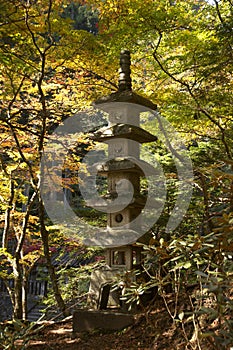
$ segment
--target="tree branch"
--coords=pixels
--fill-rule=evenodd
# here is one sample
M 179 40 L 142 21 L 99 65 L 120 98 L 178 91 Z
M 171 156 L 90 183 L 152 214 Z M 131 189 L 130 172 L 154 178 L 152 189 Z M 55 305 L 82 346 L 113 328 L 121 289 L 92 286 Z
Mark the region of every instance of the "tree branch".
M 158 64 L 162 71 L 174 81 L 185 87 L 192 98 L 195 102 L 197 106 L 197 109 L 205 115 L 212 123 L 218 127 L 220 131 L 222 136 L 221 138 L 227 154 L 230 159 L 232 156 L 230 149 L 225 138 L 225 129 L 221 126 L 219 122 L 215 120 L 207 110 L 201 106 L 197 98 L 193 92 L 192 89 L 188 83 L 183 81 L 182 79 L 179 79 L 174 76 L 174 74 L 170 73 L 168 69 L 164 67 L 164 66 L 157 57 L 156 50 L 154 50 L 152 54 L 154 59 Z
M 37 191 L 34 191 L 34 192 L 31 197 L 29 201 L 25 215 L 23 220 L 22 227 L 22 232 L 16 248 L 16 252 L 14 253 L 19 254 L 22 250 L 23 246 L 27 231 L 28 223 L 30 217 L 32 205 L 34 204 L 37 195 Z
M 10 225 L 11 213 L 14 199 L 15 191 L 14 181 L 11 175 L 10 184 L 10 195 L 9 199 L 5 213 L 5 221 L 2 238 L 2 247 L 6 249 L 7 249 L 8 235 L 9 235 Z
M 221 15 L 218 2 L 217 0 L 214 0 L 215 5 L 218 17 L 221 23 L 224 24 L 224 21 Z

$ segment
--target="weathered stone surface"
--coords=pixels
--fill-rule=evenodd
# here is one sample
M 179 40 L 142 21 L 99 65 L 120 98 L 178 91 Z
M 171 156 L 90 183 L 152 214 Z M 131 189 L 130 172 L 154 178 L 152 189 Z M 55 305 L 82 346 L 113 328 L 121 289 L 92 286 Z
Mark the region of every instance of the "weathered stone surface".
M 108 157 L 109 159 L 113 159 L 119 157 L 131 157 L 137 159 L 139 159 L 140 155 L 140 143 L 128 138 L 118 137 L 114 137 L 116 138 L 110 138 L 106 140 L 101 140 L 108 144 Z
M 109 195 L 100 197 L 106 201 L 105 203 L 97 199 L 91 199 L 86 201 L 85 205 L 94 208 L 98 210 L 102 210 L 102 211 L 106 210 L 107 206 L 111 204 L 111 207 L 112 211 L 117 212 L 118 208 L 118 207 L 123 206 L 128 206 L 128 208 L 141 208 L 141 209 L 147 204 L 148 207 L 154 208 L 158 208 L 162 204 L 158 201 L 160 200 L 153 199 L 155 198 L 147 200 L 147 197 L 142 195 L 134 196 L 130 202 L 128 202 L 128 197 L 126 193 L 125 201 L 123 196 L 120 205 L 117 202 L 116 206 L 114 203 L 114 199 L 117 198 L 113 195 L 109 194 Z
M 114 203 L 114 197 L 109 197 L 105 198 L 104 195 L 102 198 L 107 200 L 105 201 L 107 202 L 103 203 L 101 201 L 93 199 L 89 200 L 86 201 L 86 206 L 87 206 L 100 210 L 104 211 L 108 206 L 109 205 L 111 205 L 111 210 L 115 212 L 122 209 L 122 206 L 127 206 L 130 208 L 142 208 L 144 207 L 146 202 L 146 198 L 135 198 L 134 196 L 130 202 L 128 202 L 128 196 L 126 195 L 124 200 L 124 197 L 122 197 L 121 203 Z
M 118 124 L 106 127 L 100 129 L 91 135 L 90 136 L 93 140 L 98 141 L 105 141 L 110 139 L 119 137 L 122 138 L 130 139 L 136 141 L 140 143 L 152 142 L 157 140 L 156 136 L 151 134 L 145 130 L 141 128 L 134 125 L 124 124 Z
M 91 307 L 91 308 L 98 309 L 100 308 L 101 300 L 101 295 L 104 286 L 108 285 L 112 286 L 117 275 L 122 274 L 125 270 L 125 268 L 111 268 L 107 266 L 106 267 L 98 270 L 94 270 L 91 275 L 90 287 L 89 289 L 88 302 Z M 120 295 L 110 290 L 108 301 L 107 303 L 107 307 L 119 307 L 120 305 L 120 298 L 119 300 Z
M 139 233 L 135 230 L 128 228 L 123 229 L 125 230 L 115 228 L 107 227 L 107 229 L 98 232 L 87 237 L 85 237 L 85 244 L 89 246 L 117 247 L 135 243 L 142 235 L 141 230 Z M 117 236 L 117 240 L 116 242 L 116 238 Z
M 132 87 L 131 84 L 132 83 L 130 74 L 131 74 L 130 64 L 131 65 L 130 51 L 126 50 L 122 50 L 120 54 L 120 60 L 119 79 L 119 91 L 131 90 Z
M 147 176 L 159 174 L 159 170 L 158 172 L 155 167 L 154 167 L 142 160 L 132 159 L 128 158 L 128 159 L 118 157 L 120 158 L 115 158 L 114 160 L 110 160 L 104 163 L 102 162 L 94 164 L 93 167 L 100 175 L 106 175 L 109 173 L 113 173 L 128 171 L 126 172 L 131 172 L 135 174 L 139 173 L 142 176 Z M 90 168 L 90 172 L 92 170 L 91 166 Z
M 119 312 L 102 311 L 84 310 L 80 309 L 73 313 L 73 332 L 76 333 L 94 330 L 96 329 L 109 330 L 121 330 L 133 324 L 134 322 L 134 316 L 131 314 L 117 313 Z
M 96 100 L 94 105 L 97 106 L 104 104 L 115 102 L 126 102 L 139 105 L 140 106 L 147 107 L 143 110 L 148 112 L 148 109 L 155 110 L 157 110 L 157 105 L 142 96 L 139 95 L 130 90 L 126 90 L 124 91 L 118 91 L 107 96 L 102 97 L 97 100 Z M 102 110 L 102 105 L 101 108 Z

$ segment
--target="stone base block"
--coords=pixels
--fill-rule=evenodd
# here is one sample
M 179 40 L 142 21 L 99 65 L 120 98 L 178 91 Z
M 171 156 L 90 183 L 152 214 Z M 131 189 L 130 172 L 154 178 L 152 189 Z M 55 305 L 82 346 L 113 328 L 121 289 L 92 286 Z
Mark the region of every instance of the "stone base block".
M 116 312 L 107 311 L 85 310 L 82 309 L 74 311 L 73 316 L 73 333 L 77 333 L 82 332 L 89 331 L 97 329 L 104 330 L 121 330 L 133 324 L 134 322 L 134 316 L 131 314 L 127 314 Z
M 107 284 L 112 285 L 115 278 L 116 279 L 117 274 L 118 275 L 122 274 L 125 270 L 125 268 L 114 268 L 106 267 L 92 272 L 91 277 L 89 292 L 88 301 L 89 307 L 95 309 L 100 309 L 101 307 L 102 291 L 102 287 Z M 109 299 L 108 297 L 107 303 L 107 307 L 120 307 L 120 296 L 118 292 L 116 291 L 114 292 L 110 290 Z

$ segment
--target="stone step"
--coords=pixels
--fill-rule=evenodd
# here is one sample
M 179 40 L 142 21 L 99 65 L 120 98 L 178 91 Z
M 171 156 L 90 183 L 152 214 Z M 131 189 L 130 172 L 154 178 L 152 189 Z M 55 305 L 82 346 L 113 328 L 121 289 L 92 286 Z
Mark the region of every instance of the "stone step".
M 27 317 L 30 322 L 35 322 L 39 320 L 40 319 L 44 319 L 43 314 L 44 307 L 40 305 L 37 305 L 31 309 L 28 313 L 28 317 Z
M 95 330 L 121 330 L 134 324 L 135 320 L 134 315 L 132 314 L 116 312 L 109 311 L 95 310 L 90 310 L 78 309 L 73 314 L 73 331 L 74 335 L 80 332 L 85 332 Z

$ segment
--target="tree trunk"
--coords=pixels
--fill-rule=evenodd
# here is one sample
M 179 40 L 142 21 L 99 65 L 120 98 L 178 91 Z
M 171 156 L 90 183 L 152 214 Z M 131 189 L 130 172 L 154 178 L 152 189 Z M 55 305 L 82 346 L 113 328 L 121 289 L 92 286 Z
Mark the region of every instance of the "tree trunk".
M 27 318 L 27 312 L 28 312 L 27 308 L 27 304 L 28 288 L 28 279 L 27 272 L 25 271 L 23 271 L 22 288 L 22 306 L 23 320 L 26 320 Z M 25 270 L 25 268 L 22 269 Z
M 21 267 L 19 262 L 19 258 L 20 257 L 16 256 L 13 264 L 14 282 L 14 295 L 13 314 L 13 319 L 22 319 L 23 317 L 22 297 L 22 276 Z
M 68 316 L 69 314 L 68 310 L 66 310 L 66 306 L 63 299 L 61 295 L 54 266 L 52 265 L 50 252 L 49 249 L 48 233 L 44 222 L 44 208 L 41 197 L 40 199 L 39 197 L 39 206 L 40 214 L 39 212 L 40 221 L 41 235 L 43 243 L 44 254 L 46 259 L 48 271 L 50 278 L 54 295 L 58 306 L 60 310 L 63 314 L 64 316 Z

